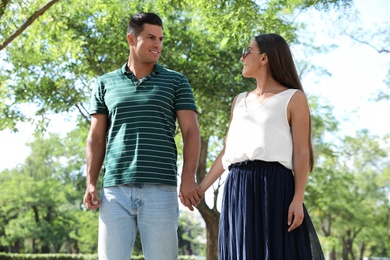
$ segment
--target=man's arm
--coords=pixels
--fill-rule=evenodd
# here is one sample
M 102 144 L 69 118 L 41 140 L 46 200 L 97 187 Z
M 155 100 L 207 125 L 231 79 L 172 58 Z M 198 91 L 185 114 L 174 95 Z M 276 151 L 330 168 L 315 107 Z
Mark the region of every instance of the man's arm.
M 83 201 L 86 206 L 89 210 L 94 210 L 100 206 L 100 201 L 97 194 L 97 187 L 96 187 L 99 176 L 100 171 L 104 160 L 105 155 L 106 143 L 107 119 L 107 115 L 103 114 L 93 114 L 91 117 L 91 121 L 90 130 L 87 138 L 86 147 L 86 169 L 87 173 L 86 186 L 86 190 Z
M 183 148 L 183 152 L 184 162 L 181 180 L 180 192 L 184 199 L 185 203 L 184 205 L 188 207 L 193 212 L 193 206 L 197 205 L 201 199 L 202 199 L 203 195 L 198 185 L 195 180 L 195 175 L 197 168 L 199 158 L 200 148 L 200 131 L 198 125 L 196 112 L 192 110 L 178 110 L 177 115 L 179 124 L 182 134 L 184 147 Z

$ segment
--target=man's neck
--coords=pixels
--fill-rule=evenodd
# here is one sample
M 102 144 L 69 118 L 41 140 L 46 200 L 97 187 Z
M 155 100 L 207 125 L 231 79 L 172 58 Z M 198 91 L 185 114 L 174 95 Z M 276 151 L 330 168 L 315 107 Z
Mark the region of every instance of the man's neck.
M 137 63 L 129 59 L 128 63 L 127 64 L 129 70 L 135 75 L 137 79 L 141 79 L 150 74 L 154 69 L 155 64 L 153 63 Z

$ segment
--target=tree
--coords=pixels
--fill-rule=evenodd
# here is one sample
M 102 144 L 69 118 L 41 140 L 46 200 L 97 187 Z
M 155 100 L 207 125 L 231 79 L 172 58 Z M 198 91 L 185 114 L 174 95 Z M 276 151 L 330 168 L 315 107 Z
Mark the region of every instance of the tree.
M 25 30 L 40 16 L 44 13 L 53 5 L 59 1 L 60 0 L 52 0 L 44 6 L 32 14 L 19 28 L 0 44 L 0 51 L 5 48 L 6 48 L 9 43 L 10 43 Z M 8 0 L 3 0 L 1 4 L 0 5 L 0 18 L 4 15 L 6 8 L 9 7 L 9 9 L 15 11 L 16 8 L 15 5 L 10 6 L 9 4 L 10 4 Z M 23 2 L 20 3 L 23 4 Z
M 390 205 L 387 195 L 386 182 L 380 181 L 385 179 L 386 165 L 380 164 L 388 153 L 379 145 L 383 141 L 363 130 L 357 133 L 357 137 L 346 137 L 334 143 L 333 153 L 319 158 L 319 166 L 309 180 L 307 191 L 309 195 L 307 203 L 316 210 L 311 211 L 314 221 L 320 229 L 321 234 L 325 237 L 324 248 L 329 254 L 329 259 L 335 259 L 339 256 L 343 259 L 360 259 L 364 256 L 373 256 L 371 250 L 374 246 L 382 248 L 374 251 L 384 254 L 374 256 L 385 256 L 384 252 L 389 249 L 384 243 L 375 239 L 381 240 L 389 235 L 385 227 L 388 223 Z
M 65 242 L 71 241 L 69 228 L 76 225 L 78 221 L 75 214 L 80 209 L 83 190 L 78 189 L 74 184 L 78 182 L 77 178 L 86 181 L 79 170 L 82 164 L 69 161 L 64 155 L 69 146 L 63 144 L 58 136 L 50 135 L 47 139 L 37 136 L 35 141 L 31 142 L 32 153 L 21 166 L 1 174 L 2 182 L 2 190 L 7 194 L 0 199 L 3 228 L 1 240 L 2 244 L 8 246 L 11 252 L 18 252 L 22 250 L 26 252 L 40 252 L 44 253 L 55 252 L 60 252 Z M 78 246 L 75 242 L 69 245 L 73 251 L 78 252 Z M 73 164 L 74 168 L 65 166 Z M 70 140 L 67 144 L 71 144 L 74 140 Z M 69 181 L 70 176 L 74 181 Z M 64 173 L 65 169 L 70 171 Z
M 341 158 L 349 158 L 341 165 L 344 169 L 348 167 L 352 173 L 354 178 L 354 185 L 349 185 L 350 202 L 347 208 L 350 208 L 351 214 L 348 218 L 348 222 L 343 225 L 345 232 L 340 237 L 347 242 L 343 248 L 343 259 L 347 259 L 347 255 L 354 256 L 353 246 L 360 243 L 360 250 L 358 251 L 361 256 L 363 256 L 366 245 L 370 245 L 373 237 L 379 234 L 387 235 L 386 233 L 377 229 L 383 224 L 383 231 L 388 224 L 388 220 L 383 222 L 390 214 L 390 206 L 388 196 L 388 191 L 382 183 L 378 182 L 378 178 L 383 180 L 383 162 L 388 153 L 381 147 L 381 142 L 387 142 L 386 137 L 382 140 L 375 136 L 371 136 L 367 130 L 362 130 L 357 133 L 356 137 L 345 137 L 343 151 Z M 376 223 L 376 228 L 374 228 L 367 223 Z
M 389 21 L 382 23 L 373 25 L 373 28 L 368 28 L 367 24 L 361 21 L 359 12 L 353 9 L 353 5 L 348 15 L 348 16 L 340 18 L 339 25 L 333 32 L 335 35 L 339 35 L 347 37 L 353 40 L 357 45 L 367 46 L 375 51 L 382 56 L 386 56 L 390 55 L 390 25 Z M 390 100 L 390 62 L 387 67 L 388 67 L 388 73 L 384 80 L 385 83 L 388 88 L 387 90 L 378 90 L 375 97 L 373 101 Z
M 211 141 L 216 140 L 217 144 L 223 142 L 229 118 L 231 101 L 236 94 L 252 87 L 253 81 L 241 79 L 241 67 L 238 63 L 241 46 L 246 46 L 253 35 L 262 32 L 276 32 L 282 34 L 290 43 L 296 43 L 295 32 L 298 26 L 291 17 L 292 12 L 312 7 L 326 10 L 335 5 L 345 5 L 351 2 L 347 0 L 289 1 L 269 1 L 258 4 L 254 2 L 242 0 L 232 1 L 171 1 L 167 0 L 122 2 L 112 0 L 93 4 L 82 0 L 75 4 L 58 2 L 26 31 L 8 46 L 6 59 L 10 66 L 4 70 L 2 76 L 7 78 L 5 86 L 1 88 L 0 96 L 4 96 L 8 101 L 1 104 L 6 113 L 0 119 L 0 130 L 6 127 L 15 128 L 14 121 L 26 117 L 20 109 L 20 103 L 34 103 L 37 109 L 36 115 L 42 117 L 43 123 L 48 113 L 78 113 L 79 117 L 78 124 L 80 128 L 87 127 L 89 119 L 86 107 L 91 79 L 97 75 L 116 69 L 126 61 L 128 53 L 125 37 L 128 15 L 139 10 L 154 11 L 160 14 L 164 21 L 164 32 L 166 39 L 161 63 L 186 75 L 193 87 L 199 110 L 199 121 L 202 132 L 202 148 L 197 175 L 198 182 L 203 179 L 211 162 L 210 153 Z M 215 206 L 209 207 L 203 200 L 198 207 L 206 223 L 207 229 L 207 257 L 215 258 L 217 250 L 216 246 L 219 214 Z M 217 186 L 215 196 L 219 194 Z M 257 23 L 248 23 L 249 20 Z
M 378 26 L 377 31 L 372 32 L 368 32 L 360 28 L 355 29 L 350 32 L 346 31 L 343 33 L 358 43 L 371 47 L 373 49 L 377 52 L 383 55 L 390 55 L 390 24 L 384 24 L 386 25 Z M 389 90 L 387 91 L 378 91 L 375 101 L 386 100 L 390 100 L 390 63 L 389 68 L 387 78 L 386 76 L 385 82 Z
M 179 245 L 179 255 L 204 255 L 205 251 L 205 236 L 204 234 L 205 228 L 201 226 L 199 220 L 195 219 L 194 214 L 182 211 L 180 214 L 178 231 Z

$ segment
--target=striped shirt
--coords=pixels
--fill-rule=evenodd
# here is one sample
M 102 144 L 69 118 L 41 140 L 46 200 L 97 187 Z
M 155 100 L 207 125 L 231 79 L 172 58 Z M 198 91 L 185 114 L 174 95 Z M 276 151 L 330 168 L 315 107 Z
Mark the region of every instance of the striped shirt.
M 99 77 L 93 87 L 91 101 L 90 114 L 106 114 L 108 118 L 107 142 L 105 159 L 103 167 L 104 172 L 103 187 L 134 183 L 152 183 L 172 185 L 177 185 L 177 152 L 174 137 L 176 129 L 176 110 L 197 110 L 191 87 L 186 77 L 179 73 L 165 68 L 156 63 L 152 73 L 138 81 L 132 72 L 126 70 L 128 64 L 124 64 L 120 69 L 103 75 Z

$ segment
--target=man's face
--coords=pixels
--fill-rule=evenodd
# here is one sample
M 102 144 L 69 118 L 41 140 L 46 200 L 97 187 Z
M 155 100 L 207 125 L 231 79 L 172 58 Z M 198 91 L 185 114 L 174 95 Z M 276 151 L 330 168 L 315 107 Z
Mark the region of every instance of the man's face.
M 162 49 L 162 42 L 164 38 L 162 27 L 155 25 L 148 24 L 144 24 L 144 28 L 142 32 L 137 37 L 133 36 L 134 43 L 132 56 L 134 53 L 134 58 L 142 62 L 149 63 L 153 63 L 157 62 L 160 56 Z

